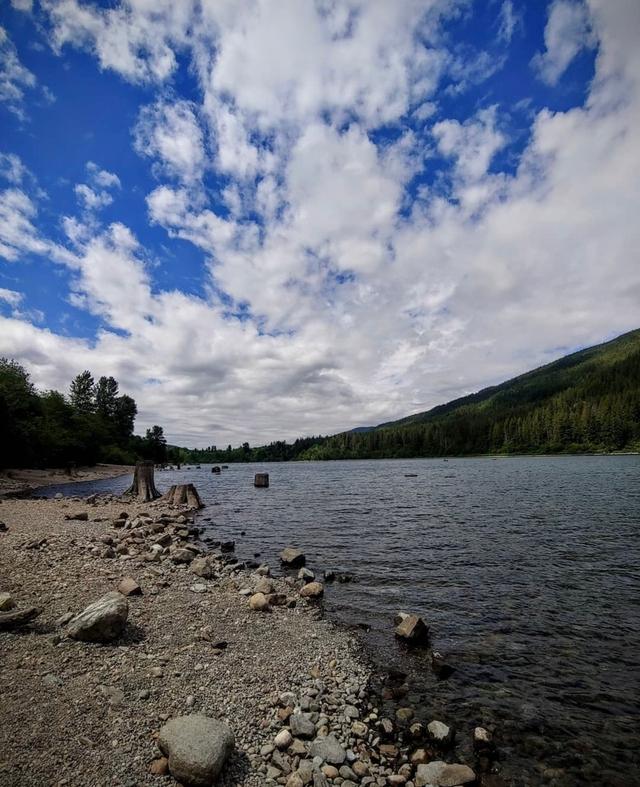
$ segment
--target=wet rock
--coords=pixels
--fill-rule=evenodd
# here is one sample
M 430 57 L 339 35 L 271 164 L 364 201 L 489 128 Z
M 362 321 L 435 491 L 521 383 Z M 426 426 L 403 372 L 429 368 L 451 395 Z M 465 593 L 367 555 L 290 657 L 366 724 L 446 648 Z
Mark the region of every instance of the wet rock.
M 430 740 L 438 746 L 443 747 L 451 745 L 454 739 L 454 731 L 452 728 L 440 721 L 434 720 L 427 725 L 427 732 Z
M 396 620 L 395 635 L 406 642 L 413 645 L 425 644 L 428 640 L 428 635 L 429 629 L 421 617 L 413 614 L 400 613 Z
M 90 605 L 82 612 L 70 621 L 67 633 L 70 638 L 84 641 L 99 642 L 107 642 L 116 638 L 123 632 L 128 616 L 128 604 L 124 596 L 116 590 L 106 594 L 97 601 Z
M 280 552 L 280 559 L 282 563 L 291 568 L 299 568 L 305 565 L 306 559 L 304 553 L 299 549 L 292 547 L 288 547 Z
M 331 734 L 323 738 L 318 738 L 314 740 L 310 747 L 310 755 L 313 757 L 319 757 L 323 762 L 334 765 L 342 765 L 346 758 L 346 752 L 334 735 Z
M 171 774 L 177 781 L 193 787 L 208 787 L 215 782 L 234 746 L 234 736 L 229 727 L 221 721 L 201 715 L 195 714 L 172 719 L 161 729 L 158 738 L 158 745 L 163 754 L 168 757 L 168 767 Z
M 305 585 L 300 591 L 300 596 L 307 598 L 318 598 L 322 596 L 324 592 L 324 586 L 318 582 L 314 581 Z
M 220 549 L 222 553 L 227 553 L 235 551 L 235 541 L 228 541 L 220 543 Z
M 439 680 L 445 680 L 455 671 L 454 667 L 446 661 L 444 655 L 437 651 L 433 651 L 431 655 L 431 664 L 432 670 Z
M 305 583 L 313 581 L 315 579 L 315 575 L 312 571 L 307 568 L 303 567 L 298 571 L 297 578 L 304 581 Z
M 122 579 L 117 588 L 118 592 L 125 596 L 142 595 L 142 590 L 136 580 L 130 577 L 127 577 Z
M 418 765 L 414 782 L 416 787 L 425 787 L 433 785 L 435 787 L 457 787 L 475 782 L 476 778 L 474 771 L 466 765 L 460 764 L 450 764 L 440 761 L 435 761 L 430 763 Z
M 184 548 L 178 548 L 171 556 L 171 558 L 174 563 L 191 563 L 195 559 L 196 555 L 192 550 Z

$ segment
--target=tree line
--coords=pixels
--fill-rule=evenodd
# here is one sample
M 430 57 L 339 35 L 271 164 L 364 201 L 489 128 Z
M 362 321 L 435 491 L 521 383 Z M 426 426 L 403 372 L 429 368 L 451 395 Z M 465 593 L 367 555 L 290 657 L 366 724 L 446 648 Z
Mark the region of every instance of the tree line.
M 119 393 L 119 383 L 112 377 L 101 376 L 96 382 L 89 371 L 84 371 L 73 378 L 67 394 L 54 390 L 38 392 L 24 367 L 14 360 L 0 358 L 0 467 L 64 467 L 76 465 L 91 465 L 97 462 L 132 464 L 141 459 L 149 459 L 162 464 L 171 459 L 162 427 L 157 425 L 147 430 L 144 437 L 134 435 L 134 425 L 137 412 L 136 402 L 131 396 Z

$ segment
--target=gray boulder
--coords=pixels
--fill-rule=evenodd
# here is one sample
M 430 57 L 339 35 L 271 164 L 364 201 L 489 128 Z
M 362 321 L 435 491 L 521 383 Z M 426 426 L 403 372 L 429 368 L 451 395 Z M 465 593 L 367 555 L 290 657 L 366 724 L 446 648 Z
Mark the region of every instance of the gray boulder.
M 124 596 L 116 590 L 106 594 L 97 601 L 90 605 L 82 612 L 70 621 L 67 632 L 68 636 L 74 639 L 93 642 L 108 642 L 118 637 L 124 629 L 128 615 L 128 603 Z
M 158 746 L 168 759 L 168 765 L 171 775 L 179 782 L 192 787 L 209 787 L 214 784 L 234 746 L 234 736 L 229 727 L 221 721 L 201 715 L 194 714 L 173 719 L 163 726 L 158 736 Z
M 281 551 L 280 558 L 282 563 L 292 568 L 298 568 L 304 566 L 306 559 L 304 553 L 299 549 L 292 547 L 287 547 Z
M 475 782 L 476 778 L 474 771 L 464 764 L 448 764 L 442 761 L 434 761 L 427 764 L 419 764 L 417 768 L 416 775 L 414 780 L 416 787 L 458 787 L 461 785 L 471 784 Z
M 332 734 L 322 738 L 317 738 L 310 746 L 310 757 L 319 757 L 325 762 L 334 765 L 339 765 L 343 764 L 346 758 L 346 752 L 334 735 Z
M 315 726 L 312 720 L 307 715 L 299 713 L 294 713 L 289 718 L 289 726 L 294 737 L 299 738 L 311 738 L 315 733 Z

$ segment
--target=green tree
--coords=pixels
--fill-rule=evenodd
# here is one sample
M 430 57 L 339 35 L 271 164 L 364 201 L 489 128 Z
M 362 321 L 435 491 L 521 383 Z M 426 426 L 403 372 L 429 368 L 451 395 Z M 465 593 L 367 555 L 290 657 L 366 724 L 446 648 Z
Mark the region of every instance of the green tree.
M 167 461 L 167 442 L 162 427 L 155 424 L 152 428 L 147 429 L 145 438 L 147 457 L 157 463 L 163 463 Z
M 92 413 L 95 409 L 95 388 L 94 379 L 90 372 L 85 370 L 74 378 L 70 386 L 70 403 L 77 412 L 85 414 Z
M 98 414 L 107 421 L 113 419 L 116 413 L 118 392 L 118 382 L 112 377 L 101 376 L 95 388 L 95 409 Z

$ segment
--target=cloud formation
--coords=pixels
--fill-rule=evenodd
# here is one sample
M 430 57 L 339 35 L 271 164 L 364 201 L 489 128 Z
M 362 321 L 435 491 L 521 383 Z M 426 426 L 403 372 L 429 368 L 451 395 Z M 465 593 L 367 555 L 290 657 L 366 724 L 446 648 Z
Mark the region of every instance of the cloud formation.
M 487 99 L 451 116 L 441 107 L 502 66 L 482 51 L 463 61 L 445 28 L 469 10 L 463 2 L 283 2 L 149 3 L 132 0 L 107 9 L 67 0 L 45 0 L 52 47 L 62 55 L 68 46 L 91 52 L 100 68 L 145 88 L 149 95 L 131 128 L 132 145 L 156 178 L 145 197 L 148 224 L 171 241 L 187 241 L 202 258 L 199 293 L 157 284 L 159 263 L 125 219 L 102 226 L 95 210 L 117 200 L 127 179 L 90 163 L 86 182 L 74 187 L 88 215 L 62 217 L 67 239 L 54 241 L 38 227 L 38 196 L 21 182 L 15 161 L 0 159 L 10 183 L 0 197 L 0 252 L 14 268 L 27 255 L 45 256 L 68 275 L 70 303 L 99 319 L 101 326 L 93 339 L 66 336 L 17 316 L 0 317 L 0 354 L 13 354 L 28 365 L 39 385 L 63 386 L 82 368 L 116 376 L 139 402 L 141 427 L 161 422 L 174 442 L 194 444 L 253 442 L 349 428 L 407 414 L 498 381 L 582 345 L 637 327 L 640 299 L 639 241 L 640 151 L 635 134 L 640 114 L 639 13 L 635 1 L 552 2 L 535 68 L 546 84 L 556 85 L 580 50 L 597 47 L 595 73 L 584 104 L 560 113 L 543 107 L 534 114 L 525 145 L 515 148 L 508 107 Z M 504 2 L 495 29 L 509 42 L 520 24 L 511 3 Z M 196 82 L 188 95 L 179 94 L 175 77 L 182 59 Z M 518 159 L 506 169 L 500 157 L 508 148 Z

